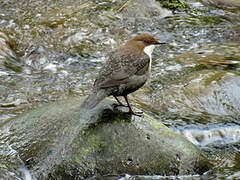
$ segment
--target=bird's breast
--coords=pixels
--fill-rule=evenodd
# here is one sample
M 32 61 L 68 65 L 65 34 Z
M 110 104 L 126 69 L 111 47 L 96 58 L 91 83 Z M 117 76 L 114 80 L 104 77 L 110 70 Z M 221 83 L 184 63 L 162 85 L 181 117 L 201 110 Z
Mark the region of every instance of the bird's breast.
M 147 46 L 144 48 L 144 52 L 148 55 L 150 60 L 149 65 L 149 72 L 151 72 L 152 57 L 152 53 L 155 47 L 155 45 L 149 45 L 151 46 Z

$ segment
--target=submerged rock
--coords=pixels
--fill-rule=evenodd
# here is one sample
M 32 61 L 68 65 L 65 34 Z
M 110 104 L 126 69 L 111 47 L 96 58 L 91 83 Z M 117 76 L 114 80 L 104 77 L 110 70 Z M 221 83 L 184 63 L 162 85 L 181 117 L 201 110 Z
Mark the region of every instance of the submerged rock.
M 234 72 L 223 71 L 207 70 L 202 70 L 194 75 L 190 75 L 183 77 L 184 80 L 181 79 L 182 81 L 174 87 L 164 90 L 164 92 L 160 92 L 162 97 L 155 100 L 154 103 L 154 107 L 159 110 L 164 109 L 171 112 L 204 112 L 212 114 L 221 115 L 230 115 L 238 118 L 240 112 L 239 109 L 239 92 L 240 87 L 239 80 L 239 74 Z
M 21 158 L 33 177 L 37 179 L 64 179 L 69 178 L 82 179 L 96 175 L 102 175 L 109 174 L 120 175 L 125 173 L 132 174 L 157 174 L 166 175 L 189 174 L 200 174 L 208 170 L 209 164 L 199 148 L 188 141 L 182 136 L 177 134 L 156 120 L 145 114 L 142 118 L 130 116 L 116 110 L 111 110 L 111 101 L 105 100 L 96 107 L 93 111 L 83 112 L 78 109 L 81 102 L 80 98 L 72 98 L 72 99 L 45 105 L 34 110 L 23 114 L 21 116 L 11 120 L 1 127 L 1 138 L 18 153 Z

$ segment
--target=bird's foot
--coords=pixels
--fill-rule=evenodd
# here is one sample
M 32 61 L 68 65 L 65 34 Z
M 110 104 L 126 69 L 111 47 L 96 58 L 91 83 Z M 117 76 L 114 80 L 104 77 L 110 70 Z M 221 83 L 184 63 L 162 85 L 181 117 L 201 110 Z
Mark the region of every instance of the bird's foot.
M 143 115 L 143 112 L 139 111 L 141 112 L 136 112 L 129 110 L 131 111 L 126 112 L 127 114 L 134 115 L 140 117 L 144 116 Z
M 128 106 L 121 103 L 122 104 L 113 104 L 114 109 L 115 108 L 120 107 L 128 107 Z

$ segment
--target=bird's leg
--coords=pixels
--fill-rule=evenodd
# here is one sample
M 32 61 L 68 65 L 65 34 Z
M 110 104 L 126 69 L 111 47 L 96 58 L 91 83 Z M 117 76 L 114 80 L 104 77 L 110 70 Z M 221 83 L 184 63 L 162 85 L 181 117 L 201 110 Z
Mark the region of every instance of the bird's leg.
M 119 104 L 114 104 L 114 108 L 121 106 L 125 107 L 129 107 L 125 105 L 117 98 L 117 97 L 113 95 L 113 96 L 116 100 L 118 103 Z
M 128 103 L 128 99 L 127 96 L 124 96 L 125 100 L 126 101 L 129 108 L 129 112 L 127 113 L 131 114 L 141 117 L 143 112 L 134 112 L 131 107 L 129 101 Z

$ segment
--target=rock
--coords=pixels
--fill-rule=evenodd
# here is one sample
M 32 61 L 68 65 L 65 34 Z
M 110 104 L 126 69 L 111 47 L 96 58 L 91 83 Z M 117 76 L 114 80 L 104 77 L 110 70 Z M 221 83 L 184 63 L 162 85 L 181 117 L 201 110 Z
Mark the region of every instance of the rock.
M 172 15 L 171 11 L 161 7 L 161 5 L 158 1 L 152 0 L 131 0 L 127 1 L 117 8 L 115 9 L 118 14 L 119 12 L 119 15 L 123 15 L 124 17 L 131 18 L 151 18 L 157 16 L 161 17 L 161 18 Z
M 190 174 L 201 174 L 209 169 L 210 165 L 199 148 L 188 141 L 182 136 L 177 134 L 157 120 L 145 114 L 142 118 L 127 115 L 117 110 L 111 110 L 111 101 L 105 100 L 94 109 L 88 112 L 84 112 L 78 109 L 82 101 L 78 98 L 73 98 L 64 101 L 48 104 L 23 114 L 18 117 L 13 119 L 6 123 L 0 128 L 1 138 L 6 140 L 6 143 L 19 153 L 19 156 L 34 178 L 39 179 L 82 179 L 98 175 L 104 175 L 108 174 L 120 175 L 125 173 L 130 174 L 156 174 L 167 175 Z

